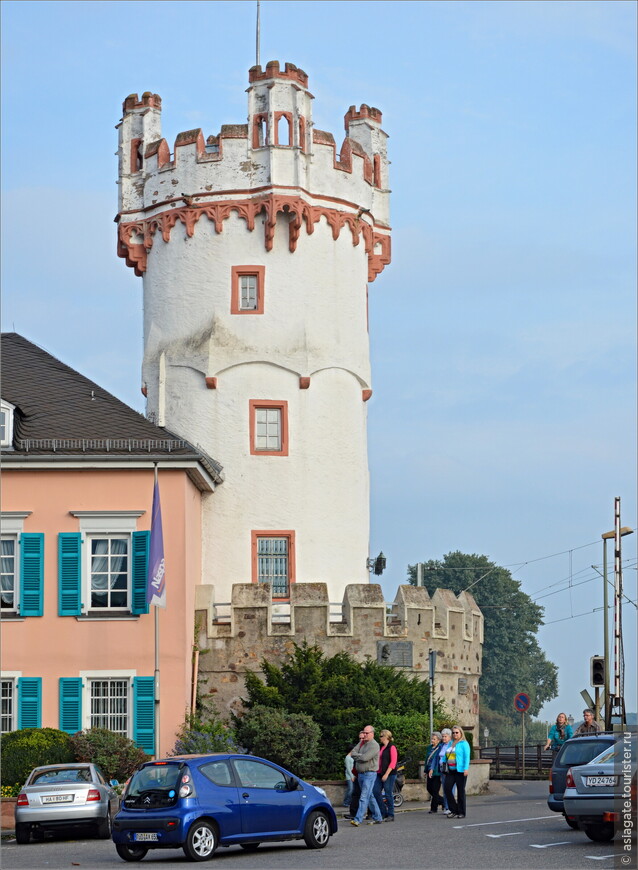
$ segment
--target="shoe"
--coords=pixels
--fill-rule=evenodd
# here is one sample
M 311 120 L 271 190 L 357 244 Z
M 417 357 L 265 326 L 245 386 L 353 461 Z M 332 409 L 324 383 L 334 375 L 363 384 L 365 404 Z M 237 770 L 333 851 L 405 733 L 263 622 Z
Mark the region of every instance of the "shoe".
M 342 817 L 344 821 L 345 820 L 351 821 L 355 818 L 347 814 Z
M 444 809 L 443 812 L 446 816 L 452 813 L 451 812 L 449 809 L 448 809 Z
M 395 821 L 395 817 L 393 816 L 388 816 L 382 821 L 387 822 L 393 822 Z
M 437 814 L 437 810 L 431 810 L 427 812 L 429 813 L 427 814 Z
M 359 826 L 360 824 L 360 823 L 353 819 L 351 821 L 350 819 L 350 824 L 354 826 Z
M 458 819 L 464 819 L 465 817 L 465 815 L 463 814 L 457 814 L 456 817 Z
M 449 819 L 456 819 L 458 815 L 451 813 L 446 817 Z
M 372 820 L 367 822 L 368 825 L 375 825 L 382 824 L 383 820 L 381 819 L 377 820 Z

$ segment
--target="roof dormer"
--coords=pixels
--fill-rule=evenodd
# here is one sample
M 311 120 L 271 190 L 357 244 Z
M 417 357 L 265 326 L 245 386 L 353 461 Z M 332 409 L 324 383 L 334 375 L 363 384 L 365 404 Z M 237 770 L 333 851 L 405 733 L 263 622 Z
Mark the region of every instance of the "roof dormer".
M 13 447 L 13 427 L 15 406 L 5 400 L 1 400 L 0 405 L 0 447 Z

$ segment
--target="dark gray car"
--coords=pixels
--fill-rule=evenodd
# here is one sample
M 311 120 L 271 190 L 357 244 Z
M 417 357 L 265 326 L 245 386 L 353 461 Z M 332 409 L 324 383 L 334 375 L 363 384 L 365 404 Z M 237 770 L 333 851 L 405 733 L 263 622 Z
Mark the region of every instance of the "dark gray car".
M 15 823 L 16 839 L 19 844 L 27 844 L 31 837 L 42 839 L 47 831 L 84 832 L 86 828 L 92 829 L 99 838 L 107 839 L 111 837 L 112 819 L 119 809 L 119 798 L 114 789 L 115 781 L 107 782 L 99 767 L 91 763 L 69 763 L 37 767 L 30 774 L 17 799 L 15 810 Z
M 619 739 L 620 735 L 614 733 L 606 732 L 597 734 L 574 737 L 565 742 L 557 753 L 550 773 L 549 792 L 547 803 L 550 810 L 564 814 L 563 797 L 565 789 L 567 773 L 569 769 L 588 763 L 606 749 L 613 745 Z M 576 823 L 566 819 L 569 826 L 573 828 L 577 827 Z

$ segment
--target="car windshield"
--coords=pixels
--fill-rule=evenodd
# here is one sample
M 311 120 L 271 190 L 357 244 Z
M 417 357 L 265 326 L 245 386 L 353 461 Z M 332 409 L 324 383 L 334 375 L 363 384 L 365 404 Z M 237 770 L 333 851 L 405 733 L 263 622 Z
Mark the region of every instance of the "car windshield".
M 91 783 L 91 777 L 89 769 L 85 768 L 69 768 L 67 769 L 62 769 L 43 771 L 34 775 L 30 784 L 35 784 L 42 785 L 47 784 L 70 783 Z
M 634 763 L 636 759 L 636 741 L 635 738 L 631 740 L 621 740 L 610 747 L 591 760 L 591 764 L 617 763 L 629 756 Z
M 589 763 L 593 758 L 601 753 L 601 744 L 597 741 L 585 741 L 581 738 L 578 738 L 565 744 L 560 759 L 561 764 L 567 766 L 575 766 Z M 607 752 L 609 748 L 607 745 L 603 751 Z
M 182 770 L 182 764 L 166 763 L 148 765 L 135 773 L 129 785 L 127 792 L 127 797 L 136 797 L 151 791 L 176 791 L 178 787 Z

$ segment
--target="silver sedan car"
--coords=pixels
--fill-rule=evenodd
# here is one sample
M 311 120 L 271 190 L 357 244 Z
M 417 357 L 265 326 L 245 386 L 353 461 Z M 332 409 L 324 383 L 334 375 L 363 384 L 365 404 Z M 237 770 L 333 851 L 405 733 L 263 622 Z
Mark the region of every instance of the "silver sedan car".
M 603 751 L 588 764 L 570 768 L 567 774 L 566 786 L 564 794 L 564 811 L 568 821 L 574 822 L 593 842 L 609 842 L 620 832 L 625 837 L 624 812 L 625 801 L 635 801 L 636 783 L 636 734 L 627 732 L 612 746 Z
M 108 839 L 111 835 L 112 818 L 119 810 L 119 798 L 114 789 L 116 781 L 107 782 L 99 767 L 91 763 L 68 763 L 37 767 L 29 775 L 18 797 L 15 808 L 15 825 L 16 839 L 19 844 L 27 844 L 31 837 L 42 839 L 46 832 L 63 831 L 67 834 L 92 829 L 99 839 Z

